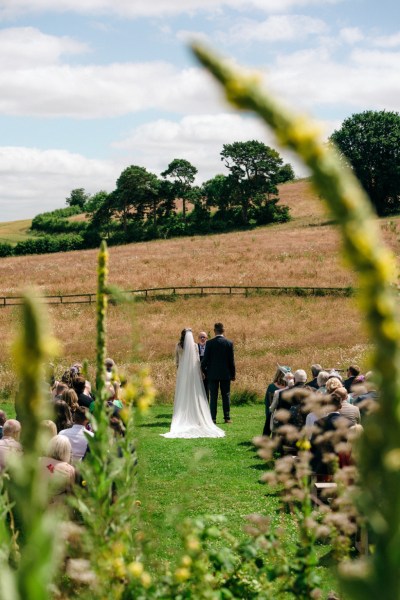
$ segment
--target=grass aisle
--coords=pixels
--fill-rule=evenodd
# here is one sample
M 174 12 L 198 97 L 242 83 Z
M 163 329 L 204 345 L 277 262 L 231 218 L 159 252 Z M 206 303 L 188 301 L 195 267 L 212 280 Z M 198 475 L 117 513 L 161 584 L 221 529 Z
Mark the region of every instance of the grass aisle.
M 228 519 L 231 532 L 242 538 L 246 515 L 256 512 L 267 514 L 277 520 L 277 496 L 267 495 L 267 487 L 258 481 L 266 466 L 257 455 L 251 439 L 261 433 L 264 422 L 264 405 L 251 406 L 233 407 L 232 415 L 233 425 L 221 424 L 222 418 L 217 419 L 217 424 L 226 431 L 226 437 L 221 439 L 166 439 L 158 435 L 169 430 L 172 414 L 172 406 L 155 406 L 139 425 L 139 466 L 143 503 L 148 509 L 147 521 L 151 524 L 154 535 L 163 537 L 156 551 L 159 559 L 166 560 L 180 543 L 176 528 L 177 523 L 185 516 L 195 516 L 209 514 L 224 514 Z
M 239 539 L 247 537 L 243 530 L 246 523 L 246 516 L 254 512 L 268 516 L 274 525 L 280 525 L 284 533 L 284 543 L 290 555 L 294 550 L 295 522 L 294 516 L 280 509 L 277 495 L 259 480 L 266 467 L 265 463 L 259 458 L 251 440 L 262 432 L 264 421 L 264 404 L 232 407 L 233 425 L 223 425 L 222 412 L 216 423 L 226 431 L 226 437 L 221 439 L 166 439 L 158 435 L 169 430 L 172 414 L 172 406 L 154 406 L 138 425 L 139 437 L 138 444 L 140 488 L 139 497 L 142 503 L 144 527 L 151 544 L 151 559 L 157 562 L 174 561 L 182 546 L 177 526 L 187 516 L 192 516 L 224 514 L 227 518 L 230 532 Z M 334 564 L 330 555 L 330 547 L 320 543 L 317 550 L 321 562 L 318 571 L 322 579 L 322 588 L 325 593 L 337 586 L 334 575 L 330 569 Z

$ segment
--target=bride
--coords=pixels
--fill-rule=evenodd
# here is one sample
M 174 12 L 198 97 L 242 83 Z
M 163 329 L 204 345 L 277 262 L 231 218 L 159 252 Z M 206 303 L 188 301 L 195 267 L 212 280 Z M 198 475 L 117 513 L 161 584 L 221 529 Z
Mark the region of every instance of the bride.
M 170 431 L 162 436 L 169 438 L 191 438 L 214 437 L 225 437 L 225 432 L 213 423 L 202 379 L 198 349 L 193 337 L 192 329 L 187 329 L 182 332 L 183 336 L 183 348 L 178 355 L 178 367 L 175 394 L 173 416 Z

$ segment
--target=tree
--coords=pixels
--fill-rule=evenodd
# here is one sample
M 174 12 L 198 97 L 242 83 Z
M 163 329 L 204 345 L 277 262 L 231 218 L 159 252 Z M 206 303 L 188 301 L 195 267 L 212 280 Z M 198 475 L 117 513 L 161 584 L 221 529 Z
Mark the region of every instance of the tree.
M 272 197 L 278 199 L 278 190 L 277 185 L 280 181 L 279 174 L 284 162 L 277 151 L 256 140 L 242 142 L 235 142 L 231 144 L 224 144 L 221 153 L 221 159 L 230 172 L 229 176 L 231 191 L 231 203 L 240 206 L 243 224 L 247 225 L 249 221 L 249 210 L 253 205 L 261 206 Z
M 295 173 L 291 164 L 290 163 L 286 163 L 280 168 L 278 173 L 277 176 L 277 182 L 280 183 L 284 183 L 289 181 L 293 181 L 295 178 Z
M 84 188 L 76 188 L 71 191 L 70 196 L 66 198 L 66 203 L 70 206 L 78 206 L 83 212 L 86 202 L 90 199 L 90 195 L 85 192 Z
M 156 175 L 149 172 L 143 167 L 132 165 L 123 171 L 117 181 L 117 185 L 116 189 L 113 193 L 113 209 L 122 222 L 125 235 L 127 231 L 127 222 L 129 218 L 133 218 L 139 221 L 143 220 L 147 211 L 151 211 L 155 220 L 158 197 L 159 180 Z
M 100 190 L 100 191 L 92 195 L 87 201 L 85 205 L 85 211 L 90 214 L 97 212 L 107 199 L 109 194 L 105 190 Z
M 218 174 L 211 179 L 203 183 L 201 190 L 206 200 L 207 207 L 217 207 L 222 215 L 231 208 L 232 196 L 232 187 L 230 178 L 227 176 L 222 174 Z
M 381 111 L 366 111 L 351 116 L 343 122 L 342 126 L 331 135 L 330 141 L 335 143 L 343 157 L 349 161 L 351 167 L 368 194 L 379 216 L 400 211 L 400 113 Z
M 186 219 L 186 201 L 190 198 L 190 194 L 195 177 L 198 171 L 190 162 L 184 159 L 174 159 L 168 166 L 166 170 L 160 174 L 165 178 L 169 177 L 174 184 L 175 194 L 175 198 L 182 198 L 182 210 L 184 222 Z

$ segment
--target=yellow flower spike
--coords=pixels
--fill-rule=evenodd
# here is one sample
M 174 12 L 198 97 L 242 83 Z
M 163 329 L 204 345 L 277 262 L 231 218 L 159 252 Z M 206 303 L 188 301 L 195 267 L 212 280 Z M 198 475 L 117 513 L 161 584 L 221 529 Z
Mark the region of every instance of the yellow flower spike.
M 120 557 L 116 557 L 118 558 L 114 558 L 111 564 L 112 564 L 112 568 L 114 573 L 115 573 L 116 577 L 121 578 L 125 576 L 126 574 L 126 566 L 123 559 Z
M 118 541 L 112 544 L 111 550 L 114 555 L 121 555 L 123 554 L 125 550 L 125 546 L 122 542 Z
M 361 486 L 366 491 L 360 504 L 374 535 L 375 552 L 366 558 L 364 563 L 369 565 L 362 582 L 351 569 L 342 572 L 342 582 L 353 600 L 382 597 L 399 598 L 399 565 L 394 559 L 400 552 L 399 530 L 400 518 L 397 509 L 400 491 L 400 479 L 392 474 L 399 469 L 400 457 L 398 446 L 400 423 L 400 348 L 398 294 L 393 287 L 393 279 L 398 275 L 391 254 L 383 244 L 379 229 L 372 219 L 376 219 L 369 199 L 350 168 L 346 167 L 330 144 L 323 145 L 317 137 L 313 140 L 306 123 L 300 124 L 298 116 L 283 108 L 268 91 L 247 80 L 246 75 L 200 44 L 194 44 L 192 48 L 198 59 L 228 91 L 228 96 L 239 104 L 236 95 L 240 95 L 240 106 L 255 112 L 269 125 L 285 146 L 297 152 L 311 170 L 313 184 L 327 204 L 341 231 L 345 252 L 358 274 L 360 303 L 364 306 L 364 315 L 372 340 L 375 344 L 371 360 L 371 368 L 380 382 L 379 409 L 365 425 L 364 432 L 360 440 L 359 467 Z
M 387 469 L 391 471 L 400 471 L 400 448 L 395 448 L 390 451 L 385 455 L 384 459 L 384 463 Z
M 199 540 L 195 537 L 188 537 L 186 540 L 186 546 L 188 550 L 192 552 L 196 552 L 200 550 L 201 546 Z
M 398 341 L 400 338 L 400 327 L 398 323 L 390 319 L 384 319 L 381 325 L 383 333 L 384 333 L 386 337 L 393 341 Z
M 142 563 L 138 561 L 133 561 L 127 566 L 127 570 L 130 575 L 135 578 L 138 579 L 141 577 L 144 571 L 144 567 Z
M 187 567 L 189 567 L 192 563 L 193 562 L 191 557 L 188 555 L 183 555 L 181 561 L 182 566 Z
M 190 572 L 188 568 L 182 567 L 175 570 L 174 576 L 175 580 L 180 583 L 185 581 L 189 579 L 190 577 Z
M 300 451 L 307 451 L 311 449 L 311 444 L 309 440 L 307 439 L 302 439 L 297 441 L 296 445 Z
M 142 582 L 143 587 L 147 588 L 151 586 L 152 580 L 150 575 L 148 572 L 144 571 L 141 576 L 140 578 L 141 584 Z
M 242 100 L 243 94 L 247 88 L 261 85 L 262 81 L 262 77 L 260 73 L 255 71 L 253 72 L 247 72 L 242 74 L 242 78 L 237 78 L 229 81 L 225 89 L 226 96 L 229 102 L 236 106 L 238 109 L 245 108 L 242 104 Z

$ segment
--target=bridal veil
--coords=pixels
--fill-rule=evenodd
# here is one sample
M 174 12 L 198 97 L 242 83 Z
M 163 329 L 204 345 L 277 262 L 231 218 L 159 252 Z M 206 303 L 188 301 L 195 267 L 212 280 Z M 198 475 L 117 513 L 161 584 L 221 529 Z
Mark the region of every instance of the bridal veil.
M 184 340 L 183 352 L 178 366 L 173 415 L 170 432 L 161 435 L 171 438 L 225 437 L 225 432 L 213 423 L 202 379 L 198 350 L 191 330 L 187 330 Z

